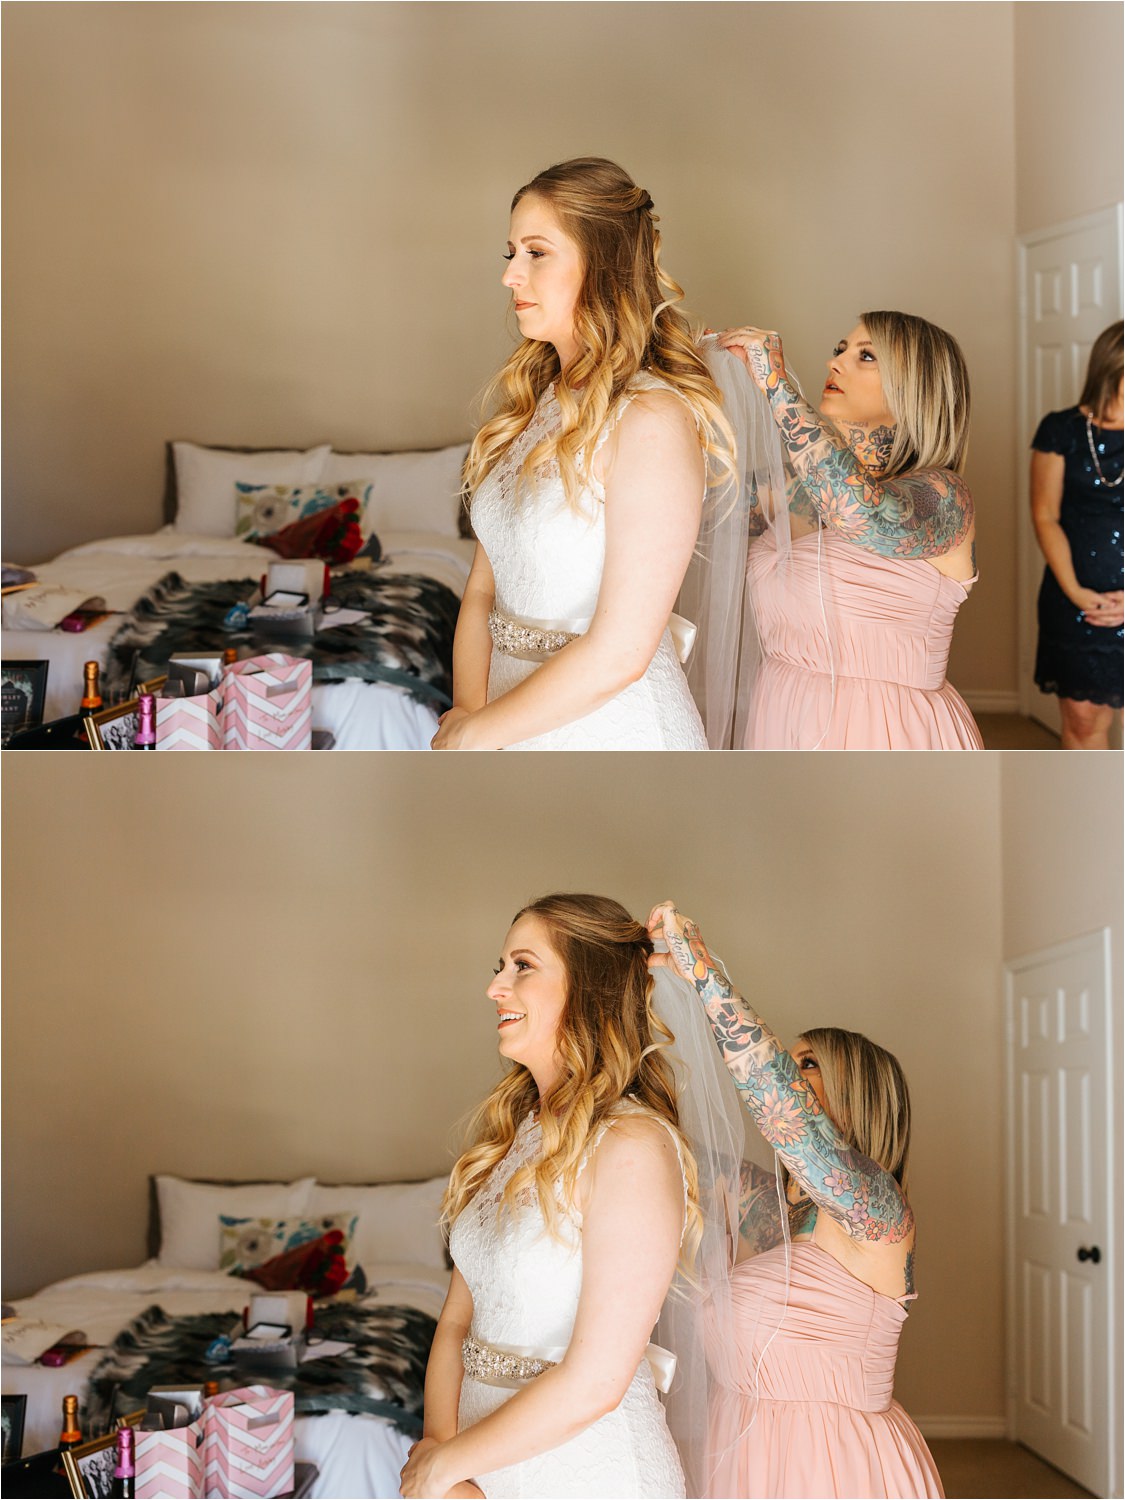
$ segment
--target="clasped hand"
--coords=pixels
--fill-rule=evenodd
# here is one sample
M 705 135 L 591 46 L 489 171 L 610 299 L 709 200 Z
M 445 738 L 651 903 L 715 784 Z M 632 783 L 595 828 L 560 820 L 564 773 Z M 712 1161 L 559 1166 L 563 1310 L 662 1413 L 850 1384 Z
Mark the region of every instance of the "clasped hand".
M 1125 617 L 1125 594 L 1121 591 L 1101 592 L 1081 587 L 1071 599 L 1083 612 L 1087 623 L 1098 627 L 1115 628 L 1121 626 Z
M 445 1500 L 483 1500 L 483 1491 L 470 1480 L 462 1480 L 449 1487 L 441 1474 L 441 1458 L 444 1445 L 431 1437 L 424 1437 L 410 1447 L 406 1463 L 400 1473 L 400 1493 L 407 1500 Z

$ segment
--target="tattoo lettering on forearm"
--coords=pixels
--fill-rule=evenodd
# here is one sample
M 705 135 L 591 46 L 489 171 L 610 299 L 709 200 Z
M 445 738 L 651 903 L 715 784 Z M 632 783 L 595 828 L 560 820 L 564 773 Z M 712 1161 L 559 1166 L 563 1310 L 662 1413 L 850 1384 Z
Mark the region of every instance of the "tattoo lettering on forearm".
M 713 961 L 694 922 L 687 921 L 681 933 L 667 933 L 668 944 L 682 972 L 690 972 L 725 1063 L 756 1126 L 809 1197 L 854 1239 L 895 1242 L 906 1238 L 913 1228 L 913 1215 L 892 1175 L 848 1144 L 802 1077 L 796 1062 Z
M 852 428 L 855 446 L 796 392 L 786 379 L 769 389 L 770 404 L 801 486 L 824 524 L 865 549 L 887 557 L 922 558 L 944 555 L 966 539 L 974 516 L 971 496 L 957 473 L 937 469 L 919 470 L 886 481 L 877 477 L 888 462 L 895 430 L 884 426 L 872 430 Z

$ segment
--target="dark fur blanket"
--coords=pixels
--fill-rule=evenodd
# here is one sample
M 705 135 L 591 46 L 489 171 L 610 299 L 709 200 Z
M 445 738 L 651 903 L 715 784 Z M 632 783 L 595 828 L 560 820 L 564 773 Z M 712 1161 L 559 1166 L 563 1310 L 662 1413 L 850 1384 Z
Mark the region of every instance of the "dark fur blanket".
M 304 1362 L 295 1369 L 240 1373 L 237 1363 L 218 1366 L 205 1363 L 203 1353 L 217 1335 L 230 1334 L 235 1318 L 229 1313 L 170 1317 L 158 1306 L 152 1306 L 123 1329 L 98 1363 L 90 1379 L 84 1411 L 84 1432 L 101 1433 L 111 1425 L 113 1416 L 143 1407 L 148 1390 L 155 1385 L 197 1384 L 217 1378 L 225 1389 L 254 1382 L 294 1391 L 296 1413 L 311 1414 L 336 1409 L 386 1416 L 408 1435 L 420 1433 L 425 1368 L 436 1324 L 433 1318 L 413 1308 L 350 1304 L 317 1306 L 315 1335 L 354 1344 L 348 1353 Z
M 105 680 L 107 702 L 119 701 L 133 684 L 162 675 L 173 652 L 215 651 L 232 645 L 243 655 L 274 650 L 313 661 L 313 681 L 324 682 L 352 678 L 398 685 L 441 711 L 452 703 L 452 648 L 459 603 L 451 589 L 424 575 L 341 574 L 332 579 L 333 594 L 344 608 L 370 611 L 370 619 L 320 631 L 313 637 L 270 640 L 250 629 L 232 632 L 223 628 L 223 617 L 234 604 L 247 600 L 257 586 L 250 579 L 190 584 L 173 571 L 152 587 L 126 616 L 111 642 Z

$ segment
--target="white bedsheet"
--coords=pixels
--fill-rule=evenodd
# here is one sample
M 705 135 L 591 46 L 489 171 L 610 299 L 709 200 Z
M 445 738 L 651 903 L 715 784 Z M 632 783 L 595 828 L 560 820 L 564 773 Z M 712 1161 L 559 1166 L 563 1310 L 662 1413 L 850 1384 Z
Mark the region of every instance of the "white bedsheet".
M 66 585 L 105 598 L 107 609 L 125 611 L 165 573 L 176 569 L 189 583 L 260 577 L 277 555 L 268 549 L 232 539 L 189 535 L 166 527 L 156 533 L 99 539 L 69 550 L 34 570 L 42 582 Z M 313 725 L 333 732 L 337 749 L 425 749 L 436 729 L 437 713 L 393 685 L 352 680 L 313 685 Z M 104 664 L 110 640 L 122 622 L 115 616 L 84 632 L 4 630 L 2 645 L 4 659 L 49 661 L 44 719 L 50 720 L 75 712 L 81 692 L 83 661 L 96 658 Z M 380 535 L 385 557 L 379 571 L 395 574 L 423 573 L 445 584 L 460 598 L 471 565 L 473 542 L 429 532 L 397 532 Z
M 110 1343 L 124 1325 L 155 1302 L 172 1316 L 229 1311 L 237 1316 L 257 1288 L 254 1283 L 219 1273 L 169 1269 L 151 1260 L 140 1267 L 92 1273 L 60 1281 L 13 1305 L 18 1313 L 82 1330 L 92 1340 Z M 318 1464 L 319 1474 L 311 1495 L 323 1497 L 397 1497 L 398 1476 L 411 1441 L 386 1420 L 371 1415 L 336 1412 L 321 1416 L 296 1418 L 296 1458 Z M 52 1447 L 57 1441 L 63 1395 L 81 1391 L 103 1352 L 98 1348 L 60 1368 L 4 1365 L 0 1371 L 3 1392 L 28 1394 L 23 1449 L 25 1455 Z M 386 1305 L 410 1305 L 437 1318 L 448 1287 L 449 1273 L 418 1264 L 366 1267 L 370 1289 L 368 1299 Z

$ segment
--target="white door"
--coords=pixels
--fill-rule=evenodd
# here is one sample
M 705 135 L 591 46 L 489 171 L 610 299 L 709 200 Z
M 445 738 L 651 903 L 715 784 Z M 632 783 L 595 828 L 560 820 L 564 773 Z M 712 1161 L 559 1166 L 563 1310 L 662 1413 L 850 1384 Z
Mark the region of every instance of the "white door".
M 1112 1077 L 1109 929 L 1006 964 L 1009 1140 L 1009 1387 L 1013 1436 L 1097 1495 L 1111 1495 L 1111 1462 L 1117 1417 L 1109 1332 L 1112 1316 L 1116 1194 L 1110 1116 Z
M 1076 404 L 1082 388 L 1090 349 L 1099 332 L 1122 315 L 1122 256 L 1121 205 L 1078 220 L 1023 236 L 1019 241 L 1020 363 L 1019 461 L 1021 513 L 1019 538 L 1020 604 L 1020 710 L 1059 732 L 1058 699 L 1040 692 L 1033 681 L 1036 640 L 1036 601 L 1044 564 L 1030 523 L 1028 477 L 1030 444 L 1042 415 Z

